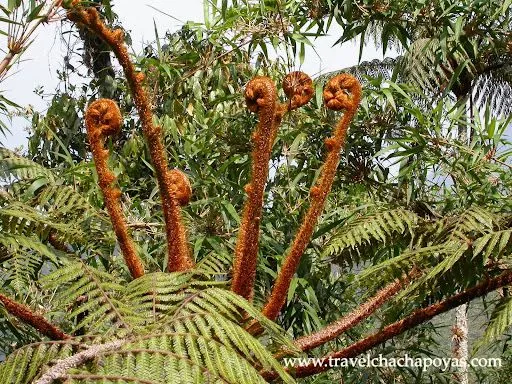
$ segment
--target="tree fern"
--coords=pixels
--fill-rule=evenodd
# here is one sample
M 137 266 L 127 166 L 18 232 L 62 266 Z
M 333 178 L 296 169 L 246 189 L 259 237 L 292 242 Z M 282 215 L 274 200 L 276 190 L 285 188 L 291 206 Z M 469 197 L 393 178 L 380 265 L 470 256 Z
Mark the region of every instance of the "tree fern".
M 218 246 L 210 244 L 214 252 L 200 252 L 203 240 L 215 236 L 198 236 L 191 252 L 183 213 L 192 196 L 192 184 L 187 173 L 169 166 L 167 145 L 161 134 L 163 129 L 153 118 L 151 97 L 143 85 L 150 73 L 141 73 L 130 59 L 122 30 L 108 28 L 97 9 L 75 1 L 65 3 L 68 19 L 96 34 L 114 52 L 125 74 L 142 131 L 146 139 L 157 185 L 149 200 L 159 191 L 167 247 L 154 243 L 153 235 L 136 230 L 147 223 L 131 224 L 130 219 L 148 207 L 137 199 L 133 216 L 125 215 L 121 191 L 127 187 L 117 169 L 110 169 L 108 141 L 111 135 L 120 133 L 125 118 L 114 99 L 93 100 L 85 112 L 85 122 L 99 187 L 113 231 L 104 231 L 105 215 L 80 194 L 91 191 L 65 185 L 75 175 L 41 169 L 9 152 L 1 152 L 2 175 L 9 185 L 1 197 L 0 215 L 5 235 L 0 240 L 1 274 L 6 294 L 33 283 L 45 307 L 34 310 L 39 301 L 18 302 L 1 293 L 0 298 L 5 319 L 23 322 L 51 340 L 23 345 L 0 366 L 0 382 L 48 384 L 54 382 L 78 383 L 103 382 L 175 383 L 182 382 L 256 383 L 276 379 L 288 383 L 295 382 L 278 358 L 306 352 L 332 341 L 359 324 L 392 300 L 413 299 L 398 308 L 410 308 L 412 313 L 325 357 L 355 357 L 457 306 L 512 283 L 512 272 L 494 264 L 494 258 L 506 260 L 509 250 L 511 217 L 467 204 L 443 216 L 432 211 L 419 213 L 407 194 L 407 208 L 387 204 L 369 209 L 366 215 L 337 220 L 322 228 L 317 226 L 333 186 L 349 128 L 361 102 L 362 88 L 354 76 L 342 73 L 329 81 L 322 94 L 328 110 L 343 111 L 340 121 L 324 141 L 325 161 L 319 168 L 309 192 L 308 206 L 295 235 L 286 233 L 289 245 L 271 241 L 274 246 L 260 249 L 260 240 L 268 242 L 273 225 L 263 237 L 261 216 L 274 208 L 274 204 L 264 205 L 268 174 L 278 127 L 285 115 L 309 102 L 315 91 L 311 78 L 298 71 L 285 75 L 282 90 L 289 100 L 283 103 L 273 80 L 261 75 L 248 82 L 245 94 L 247 105 L 259 118 L 252 145 L 251 166 L 245 200 L 222 203 L 224 219 L 231 234 L 231 219 L 240 223 L 237 240 Z M 305 264 L 313 264 L 315 254 L 307 248 L 314 239 L 313 249 L 324 239 L 327 229 L 345 223 L 331 239 L 325 254 L 331 260 L 357 267 L 370 265 L 347 291 L 367 300 L 317 333 L 322 321 L 310 315 L 316 325 L 304 324 L 308 334 L 293 342 L 277 323 L 286 302 L 293 300 L 304 254 L 310 257 Z M 427 56 L 427 69 L 414 61 L 410 75 L 425 89 L 434 84 L 433 91 L 453 90 L 459 98 L 464 84 L 460 77 L 474 76 L 476 66 L 469 66 L 470 55 L 463 46 L 449 53 L 437 39 L 418 41 L 419 51 Z M 259 254 L 271 248 L 284 255 L 280 269 L 273 261 L 265 264 L 274 280 L 269 292 L 266 280 L 256 294 Z M 509 310 L 499 309 L 489 334 L 501 332 L 510 320 Z M 291 370 L 296 377 L 308 376 L 329 368 L 312 363 Z M 361 68 L 385 78 L 400 59 L 379 72 L 375 62 Z M 305 284 L 308 310 L 316 315 L 310 303 L 320 306 L 313 287 Z M 360 294 L 358 284 L 379 289 L 375 295 Z M 397 193 L 408 183 L 400 169 Z M 189 115 L 208 112 L 190 103 Z M 103 241 L 115 238 L 118 244 L 105 250 Z M 233 210 L 239 201 L 243 207 L 241 217 Z M 481 150 L 473 160 L 481 162 L 486 156 Z M 398 113 L 391 93 L 384 95 Z M 450 61 L 447 69 L 440 64 L 440 58 Z M 72 156 L 57 137 L 70 162 Z M 194 86 L 194 96 L 200 98 L 201 89 Z M 404 147 L 407 157 L 418 152 Z M 381 25 L 372 21 L 369 27 L 375 30 Z M 306 156 L 301 167 L 312 165 Z M 461 173 L 466 171 L 462 164 L 455 164 Z M 172 153 L 179 164 L 181 153 Z M 238 185 L 246 174 L 237 174 Z M 225 251 L 234 248 L 234 259 Z M 147 210 L 153 215 L 153 200 Z M 25 344 L 30 337 L 18 340 Z M 395 66 L 392 76 L 398 76 Z

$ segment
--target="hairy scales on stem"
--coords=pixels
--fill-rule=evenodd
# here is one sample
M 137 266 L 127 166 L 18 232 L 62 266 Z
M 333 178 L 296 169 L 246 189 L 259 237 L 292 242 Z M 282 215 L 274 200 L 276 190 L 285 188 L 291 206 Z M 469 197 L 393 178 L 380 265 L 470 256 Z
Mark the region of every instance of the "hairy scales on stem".
M 336 110 L 345 109 L 343 116 L 334 130 L 333 136 L 325 140 L 327 155 L 318 180 L 310 190 L 311 202 L 308 210 L 297 233 L 274 284 L 271 294 L 262 311 L 265 316 L 272 320 L 276 319 L 285 302 L 290 284 L 298 266 L 302 255 L 309 242 L 319 217 L 324 207 L 327 196 L 331 188 L 340 157 L 340 151 L 344 145 L 348 127 L 357 110 L 361 97 L 361 87 L 359 83 L 353 76 L 346 74 L 340 74 L 329 81 L 324 90 L 324 100 L 327 107 Z
M 235 250 L 234 268 L 232 287 L 234 292 L 248 299 L 252 298 L 256 270 L 260 225 L 264 190 L 268 175 L 268 165 L 270 158 L 272 143 L 273 129 L 277 129 L 274 120 L 277 109 L 277 92 L 273 81 L 267 77 L 256 77 L 250 81 L 245 90 L 245 98 L 248 109 L 259 114 L 259 123 L 252 137 L 253 143 L 251 181 L 244 187 L 247 194 L 247 199 L 244 205 L 241 224 Z
M 138 255 L 132 239 L 128 231 L 127 225 L 120 202 L 121 191 L 114 185 L 116 178 L 112 171 L 110 171 L 107 164 L 109 152 L 104 146 L 104 139 L 108 136 L 116 134 L 120 132 L 122 121 L 121 113 L 117 105 L 113 100 L 105 99 L 99 99 L 90 104 L 85 115 L 85 121 L 91 149 L 95 163 L 98 176 L 98 183 L 104 197 L 105 204 L 111 220 L 113 228 L 120 246 L 123 256 L 132 276 L 138 278 L 144 274 L 144 267 Z
M 138 111 L 144 135 L 147 140 L 158 183 L 161 198 L 166 230 L 168 253 L 168 271 L 182 271 L 190 269 L 194 266 L 187 239 L 186 231 L 181 218 L 180 202 L 174 197 L 177 186 L 172 182 L 176 179 L 168 168 L 166 153 L 162 140 L 161 127 L 154 125 L 152 113 L 147 94 L 143 86 L 145 77 L 143 73 L 136 70 L 131 60 L 124 42 L 124 35 L 121 29 L 110 30 L 104 23 L 95 8 L 83 8 L 76 1 L 68 12 L 68 19 L 83 24 L 108 44 L 116 56 L 125 74 Z
M 11 299 L 4 295 L 0 294 L 0 301 L 4 307 L 9 313 L 25 323 L 33 327 L 46 336 L 53 340 L 63 340 L 71 337 L 45 319 L 43 316 L 35 314 L 30 308 Z
M 296 71 L 287 75 L 283 81 L 283 89 L 289 101 L 285 103 L 277 103 L 277 91 L 273 82 L 268 77 L 257 77 L 250 81 L 246 88 L 245 95 L 246 102 L 249 110 L 259 114 L 259 122 L 253 137 L 254 147 L 252 155 L 252 163 L 251 180 L 245 187 L 248 197 L 243 210 L 242 222 L 235 251 L 234 276 L 232 286 L 233 291 L 248 299 L 252 299 L 254 282 L 256 274 L 259 234 L 263 201 L 263 195 L 268 175 L 268 166 L 273 145 L 275 141 L 280 124 L 285 113 L 298 108 L 309 102 L 314 92 L 312 80 L 308 75 L 302 72 Z

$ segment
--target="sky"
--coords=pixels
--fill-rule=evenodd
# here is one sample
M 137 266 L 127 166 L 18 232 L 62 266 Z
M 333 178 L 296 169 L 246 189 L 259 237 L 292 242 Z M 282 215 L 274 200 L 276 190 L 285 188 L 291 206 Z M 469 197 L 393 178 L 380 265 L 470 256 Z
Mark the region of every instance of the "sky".
M 30 105 L 34 110 L 45 111 L 48 101 L 35 94 L 35 88 L 42 85 L 47 93 L 51 93 L 59 82 L 56 71 L 62 64 L 66 51 L 66 47 L 59 34 L 61 28 L 60 21 L 40 26 L 33 43 L 23 55 L 21 63 L 12 68 L 7 79 L 0 83 L 0 90 L 5 97 L 25 107 Z M 145 2 L 135 2 L 131 0 L 112 0 L 113 8 L 123 26 L 130 31 L 135 51 L 139 51 L 143 44 L 155 40 L 154 23 L 157 27 L 159 36 L 163 36 L 167 30 L 174 31 L 187 21 L 203 22 L 203 0 L 156 0 Z M 306 52 L 306 60 L 300 69 L 311 75 L 332 71 L 357 64 L 358 54 L 358 43 L 332 46 L 340 36 L 341 30 L 333 28 L 330 36 L 319 38 L 315 43 L 316 54 L 310 47 Z M 25 144 L 27 135 L 26 128 L 30 123 L 23 117 L 14 117 L 10 126 L 11 134 L 6 137 L 0 136 L 0 143 L 12 149 Z M 363 60 L 382 59 L 382 52 L 369 45 L 363 52 Z M 5 50 L 6 38 L 0 35 L 0 47 Z M 0 4 L 5 5 L 8 0 L 0 0 Z

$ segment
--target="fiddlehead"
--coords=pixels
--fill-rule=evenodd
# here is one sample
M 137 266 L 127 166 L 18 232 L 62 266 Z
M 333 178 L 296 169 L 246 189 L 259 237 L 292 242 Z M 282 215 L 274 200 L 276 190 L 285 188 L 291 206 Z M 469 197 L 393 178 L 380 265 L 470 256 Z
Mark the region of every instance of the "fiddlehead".
M 245 187 L 247 199 L 244 205 L 243 214 L 235 251 L 234 272 L 232 286 L 232 290 L 238 294 L 248 299 L 252 298 L 256 270 L 261 212 L 262 210 L 264 190 L 268 175 L 268 164 L 270 159 L 277 106 L 277 92 L 273 81 L 266 77 L 256 77 L 249 82 L 245 91 L 245 98 L 247 106 L 250 111 L 258 113 L 259 123 L 252 137 L 253 142 L 251 180 Z
M 288 102 L 280 103 L 277 108 L 274 125 L 271 136 L 270 145 L 272 146 L 276 138 L 278 129 L 285 114 L 290 111 L 298 108 L 308 103 L 311 99 L 314 92 L 313 83 L 310 77 L 306 74 L 299 71 L 288 73 L 283 80 L 282 87 L 288 99 Z
M 99 99 L 90 104 L 85 115 L 85 121 L 90 144 L 98 176 L 98 183 L 104 197 L 106 207 L 110 217 L 112 225 L 121 249 L 123 256 L 132 276 L 136 278 L 144 275 L 144 268 L 140 259 L 138 256 L 132 239 L 128 232 L 128 228 L 119 200 L 121 192 L 114 184 L 116 177 L 109 169 L 107 164 L 108 160 L 109 151 L 104 148 L 104 138 L 117 133 L 121 130 L 122 118 L 119 108 L 113 100 L 105 99 Z
M 171 192 L 172 197 L 182 206 L 188 204 L 191 198 L 192 194 L 192 189 L 188 177 L 184 173 L 177 169 L 173 169 L 168 172 L 167 176 L 172 187 Z
M 245 95 L 247 105 L 249 110 L 258 113 L 260 119 L 259 124 L 253 136 L 254 148 L 252 159 L 252 180 L 245 188 L 248 198 L 245 206 L 235 254 L 234 274 L 232 288 L 237 293 L 248 299 L 252 298 L 256 270 L 261 210 L 263 202 L 263 194 L 268 174 L 268 166 L 272 149 L 280 124 L 285 113 L 305 105 L 311 98 L 314 91 L 312 81 L 308 75 L 297 71 L 287 75 L 283 81 L 283 89 L 289 100 L 287 103 L 277 103 L 277 92 L 273 83 L 268 77 L 256 77 L 247 85 Z
M 289 73 L 284 79 L 283 82 L 283 89 L 286 95 L 289 100 L 288 107 L 289 110 L 294 110 L 308 103 L 311 99 L 314 93 L 313 83 L 311 78 L 306 74 L 299 71 Z
M 175 200 L 173 191 L 177 188 L 171 183 L 173 178 L 169 176 L 169 172 L 166 154 L 161 135 L 161 127 L 154 125 L 151 109 L 147 94 L 143 86 L 145 75 L 136 70 L 131 60 L 124 42 L 124 35 L 121 29 L 111 30 L 104 24 L 95 8 L 82 8 L 77 1 L 72 1 L 72 8 L 68 10 L 67 18 L 81 24 L 93 32 L 110 46 L 122 67 L 132 93 L 135 105 L 138 111 L 144 135 L 148 143 L 151 159 L 154 166 L 162 203 L 163 214 L 165 222 L 168 251 L 168 271 L 181 271 L 190 269 L 194 265 L 189 248 L 185 228 L 181 220 L 180 204 Z
M 327 196 L 331 188 L 340 157 L 340 150 L 344 145 L 348 127 L 357 110 L 361 97 L 361 86 L 355 78 L 347 74 L 340 74 L 329 81 L 324 90 L 324 101 L 327 107 L 336 110 L 345 109 L 343 116 L 337 125 L 331 137 L 324 140 L 327 151 L 326 159 L 316 183 L 310 190 L 311 203 L 282 266 L 275 282 L 270 296 L 262 311 L 265 316 L 272 320 L 276 319 L 285 302 L 290 284 L 299 264 L 301 258 L 310 240 L 319 217 L 324 207 Z

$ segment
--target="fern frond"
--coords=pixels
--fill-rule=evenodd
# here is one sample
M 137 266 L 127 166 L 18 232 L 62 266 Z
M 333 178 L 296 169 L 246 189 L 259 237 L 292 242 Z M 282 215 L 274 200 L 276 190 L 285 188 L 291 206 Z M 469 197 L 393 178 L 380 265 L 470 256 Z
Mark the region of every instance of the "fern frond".
M 124 297 L 132 308 L 136 308 L 138 313 L 149 322 L 155 322 L 162 319 L 164 315 L 169 313 L 188 297 L 185 290 L 189 285 L 193 276 L 192 273 L 169 273 L 157 272 L 155 273 L 149 273 L 129 283 L 126 287 Z
M 0 248 L 6 251 L 6 256 L 0 260 L 0 271 L 2 271 L 4 276 L 4 281 L 8 282 L 12 289 L 18 292 L 25 292 L 33 280 L 36 280 L 38 273 L 47 259 L 57 266 L 58 262 L 56 251 L 52 249 L 35 237 L 29 237 L 22 235 L 16 235 L 5 233 L 0 234 L 0 235 Z
M 40 374 L 40 369 L 51 361 L 57 359 L 62 359 L 71 356 L 75 348 L 79 346 L 79 342 L 70 340 L 63 341 L 51 341 L 29 344 L 18 349 L 7 357 L 7 358 L 0 366 L 0 382 L 7 384 L 27 384 L 32 383 L 35 378 Z
M 472 250 L 473 254 L 473 258 L 483 254 L 483 263 L 485 264 L 490 258 L 497 259 L 502 256 L 505 250 L 509 248 L 511 235 L 512 235 L 512 229 L 505 229 L 507 230 L 496 231 L 486 234 L 478 238 L 474 241 Z
M 218 276 L 227 275 L 232 265 L 233 257 L 228 253 L 211 252 L 196 264 L 195 271 L 199 274 L 212 277 L 213 276 Z
M 402 56 L 395 58 L 388 57 L 383 60 L 375 59 L 371 61 L 364 61 L 357 65 L 326 73 L 319 76 L 315 79 L 317 83 L 324 84 L 331 78 L 342 73 L 350 73 L 359 80 L 364 87 L 368 83 L 367 78 L 382 78 L 388 80 L 390 80 L 403 59 Z
M 52 171 L 45 167 L 24 157 L 19 155 L 12 151 L 6 148 L 0 147 L 0 178 L 6 179 L 27 180 L 33 180 L 42 178 L 46 178 L 50 182 L 55 181 L 55 175 Z
M 36 197 L 35 202 L 39 205 L 45 207 L 47 212 L 55 212 L 62 216 L 70 213 L 85 212 L 92 214 L 99 214 L 96 208 L 92 206 L 86 198 L 72 187 L 67 185 L 49 185 L 44 187 Z
M 489 105 L 492 111 L 498 116 L 507 116 L 512 114 L 512 105 L 509 101 L 512 97 L 512 67 L 510 54 L 508 57 L 493 59 L 489 66 L 490 69 L 478 76 L 474 81 L 472 86 L 474 90 L 473 95 L 477 105 L 481 107 Z
M 70 223 L 64 224 L 57 222 L 50 217 L 24 203 L 18 202 L 14 202 L 6 206 L 0 208 L 0 215 L 1 227 L 4 232 L 15 235 L 36 236 L 40 238 L 47 238 L 50 232 L 56 232 L 67 241 L 71 239 L 76 239 L 84 237 L 80 229 Z
M 477 349 L 483 345 L 490 343 L 497 340 L 512 324 L 512 297 L 506 297 L 501 299 L 491 315 L 490 321 L 484 333 L 484 334 L 478 342 L 475 348 Z
M 494 216 L 488 210 L 475 206 L 473 206 L 456 216 L 455 215 L 455 220 L 449 219 L 447 223 L 454 223 L 451 225 L 447 225 L 443 232 L 450 233 L 449 238 L 459 238 L 467 241 L 468 235 L 477 236 L 492 230 L 496 224 Z
M 44 289 L 53 290 L 57 289 L 55 300 L 58 307 L 67 313 L 66 317 L 75 324 L 74 329 L 75 331 L 85 327 L 97 332 L 101 330 L 107 333 L 113 333 L 120 329 L 131 329 L 132 325 L 130 321 L 137 323 L 137 318 L 133 308 L 127 305 L 121 300 L 124 293 L 123 281 L 118 277 L 89 266 L 81 262 L 72 262 L 43 277 L 40 281 Z
M 390 245 L 394 239 L 404 238 L 408 236 L 414 237 L 414 233 L 421 220 L 414 212 L 400 208 L 384 210 L 365 215 L 350 222 L 334 235 L 327 245 L 323 254 L 337 261 L 342 260 L 354 264 L 359 262 L 365 248 L 370 248 L 372 253 L 375 251 L 375 247 L 379 245 Z
M 68 317 L 74 321 L 79 314 L 95 318 L 91 321 L 85 320 L 75 328 L 84 327 L 92 333 L 109 333 L 106 324 L 119 328 L 116 324 L 121 322 L 135 324 L 130 333 L 116 332 L 118 338 L 105 344 L 104 338 L 75 338 L 75 350 L 58 358 L 54 356 L 36 360 L 33 364 L 28 362 L 37 347 L 30 346 L 24 347 L 19 354 L 27 360 L 27 367 L 40 373 L 33 382 L 42 382 L 59 371 L 58 377 L 69 382 L 87 382 L 91 379 L 107 382 L 114 379 L 130 378 L 137 382 L 166 383 L 215 382 L 230 383 L 265 383 L 261 371 L 277 372 L 283 382 L 290 383 L 294 382 L 271 353 L 284 348 L 292 353 L 297 351 L 283 329 L 263 316 L 260 311 L 244 299 L 229 290 L 212 286 L 220 283 L 195 280 L 192 272 L 147 274 L 124 287 L 117 283 L 119 278 L 75 261 L 42 279 L 47 289 L 57 289 L 56 300 L 60 307 L 69 307 L 71 302 L 76 301 L 76 308 Z M 265 331 L 260 341 L 244 329 L 244 324 L 257 320 Z M 27 382 L 34 379 L 34 375 L 19 374 L 21 379 L 13 382 Z M 21 361 L 11 359 L 0 368 L 6 370 Z M 82 295 L 88 295 L 88 300 L 82 303 L 76 299 Z M 101 309 L 106 301 L 113 307 L 108 310 Z M 112 316 L 113 311 L 121 317 Z M 105 348 L 112 344 L 114 348 Z

